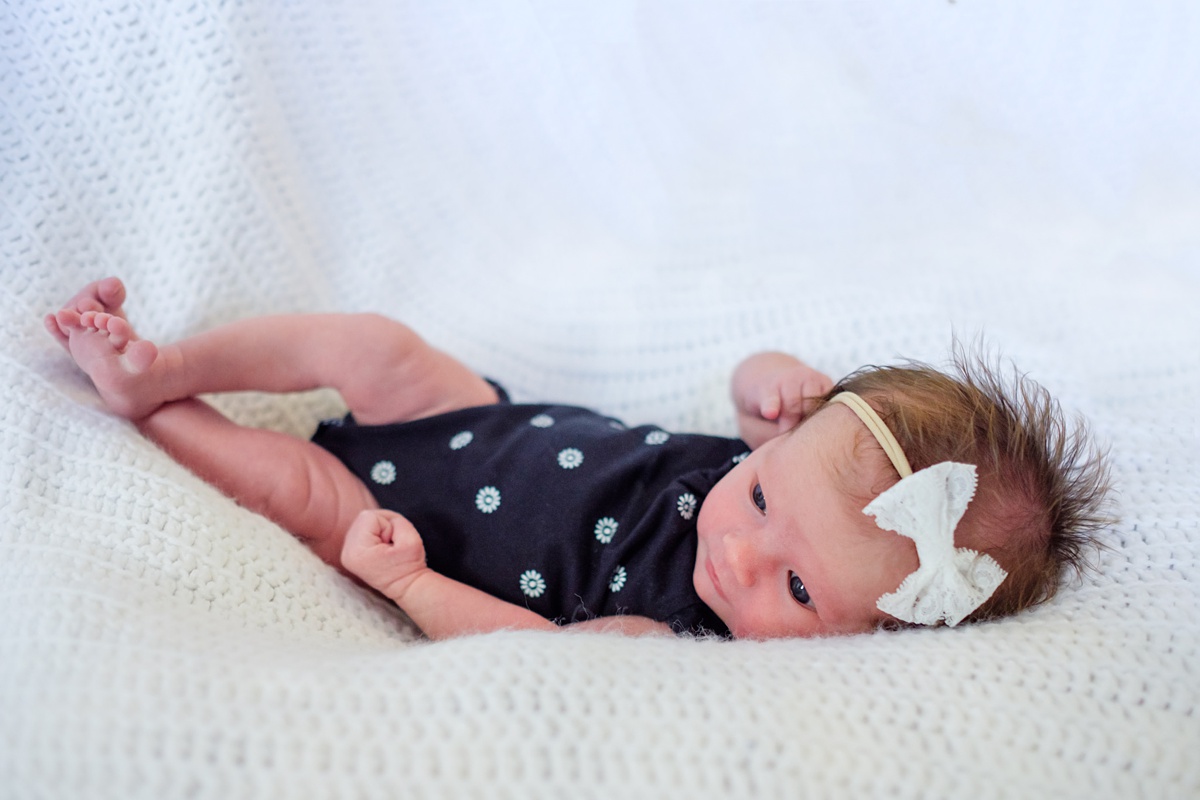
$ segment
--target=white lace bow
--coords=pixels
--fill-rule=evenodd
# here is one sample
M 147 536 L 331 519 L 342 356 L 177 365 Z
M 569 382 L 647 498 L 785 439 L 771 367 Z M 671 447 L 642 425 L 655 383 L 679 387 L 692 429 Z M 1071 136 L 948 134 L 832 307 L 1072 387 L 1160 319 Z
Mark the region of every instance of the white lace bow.
M 943 620 L 950 626 L 955 626 L 990 597 L 1008 574 L 991 556 L 970 549 L 954 547 L 954 531 L 974 495 L 977 481 L 975 465 L 946 461 L 908 475 L 882 493 L 863 509 L 863 513 L 874 517 L 878 526 L 910 538 L 915 542 L 919 559 L 919 568 L 905 578 L 896 591 L 881 596 L 877 602 L 879 609 L 901 620 L 931 626 Z

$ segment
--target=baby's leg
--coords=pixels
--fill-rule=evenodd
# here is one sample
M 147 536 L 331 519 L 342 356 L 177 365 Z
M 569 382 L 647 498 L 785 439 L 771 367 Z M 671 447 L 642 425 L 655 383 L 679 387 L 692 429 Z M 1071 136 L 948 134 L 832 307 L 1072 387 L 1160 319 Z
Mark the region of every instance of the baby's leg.
M 496 390 L 458 360 L 428 345 L 413 330 L 398 322 L 375 314 L 327 314 L 323 315 L 291 315 L 246 319 L 195 336 L 178 343 L 179 381 L 170 389 L 175 396 L 188 397 L 201 393 L 247 390 L 287 392 L 330 386 L 338 390 L 360 424 L 374 424 L 405 421 L 461 408 L 497 402 Z
M 363 483 L 329 452 L 310 442 L 275 431 L 239 426 L 199 399 L 187 399 L 164 404 L 137 423 L 143 434 L 163 447 L 173 458 L 247 508 L 273 520 L 309 546 L 321 559 L 341 570 L 341 554 L 346 531 L 361 511 L 379 506 Z
M 88 373 L 111 411 L 136 421 L 164 403 L 208 393 L 248 390 L 288 392 L 324 387 L 337 388 L 360 424 L 405 421 L 466 407 L 494 403 L 498 396 L 489 384 L 456 359 L 431 347 L 407 326 L 378 315 L 297 315 L 253 318 L 229 324 L 162 347 L 138 338 L 125 318 L 107 312 L 64 308 L 55 316 L 55 326 L 67 334 L 68 348 L 78 364 Z
M 198 399 L 190 398 L 158 404 L 145 413 L 144 396 L 161 391 L 157 384 L 170 379 L 156 373 L 165 370 L 159 349 L 148 341 L 136 339 L 126 321 L 103 312 L 86 311 L 82 314 L 57 316 L 68 336 L 68 347 L 78 364 L 91 376 L 102 396 L 115 410 L 135 420 L 141 431 L 184 465 L 246 507 L 273 520 L 310 546 L 323 559 L 340 569 L 340 555 L 346 530 L 360 511 L 378 507 L 369 491 L 340 461 L 316 444 L 277 432 L 240 426 Z
M 283 316 L 244 320 L 163 347 L 138 337 L 120 311 L 125 288 L 114 278 L 88 286 L 46 323 L 50 332 L 63 342 L 82 369 L 90 376 L 109 409 L 136 422 L 142 431 L 186 466 L 246 506 L 273 519 L 310 544 L 327 562 L 338 566 L 345 531 L 358 512 L 377 505 L 367 489 L 342 463 L 317 445 L 278 433 L 240 427 L 194 397 L 202 393 L 243 390 L 286 392 L 328 386 L 338 389 L 359 421 L 368 424 L 407 420 L 497 400 L 494 389 L 455 359 L 428 346 L 406 326 L 376 315 Z

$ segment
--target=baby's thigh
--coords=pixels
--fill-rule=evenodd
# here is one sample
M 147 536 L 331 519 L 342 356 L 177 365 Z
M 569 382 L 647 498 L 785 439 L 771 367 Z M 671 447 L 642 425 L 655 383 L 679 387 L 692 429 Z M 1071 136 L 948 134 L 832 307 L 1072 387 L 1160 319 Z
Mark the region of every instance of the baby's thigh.
M 288 447 L 292 450 L 289 468 L 270 497 L 263 513 L 277 522 L 308 546 L 327 563 L 342 570 L 341 551 L 347 530 L 361 511 L 380 507 L 363 482 L 330 452 L 311 442 L 291 438 Z
M 336 385 L 359 424 L 370 425 L 404 422 L 470 407 L 496 403 L 499 398 L 493 386 L 458 359 L 430 345 L 404 324 L 367 314 L 362 322 L 364 338 L 371 342 L 371 363 L 360 363 L 348 368 Z

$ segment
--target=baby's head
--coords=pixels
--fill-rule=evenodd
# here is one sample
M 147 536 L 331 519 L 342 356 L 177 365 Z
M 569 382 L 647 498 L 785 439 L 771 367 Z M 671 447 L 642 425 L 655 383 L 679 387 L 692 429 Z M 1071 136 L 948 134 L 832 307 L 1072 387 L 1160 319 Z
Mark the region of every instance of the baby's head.
M 695 586 L 700 595 L 739 637 L 762 638 L 860 631 L 899 622 L 876 607 L 879 597 L 892 592 L 920 565 L 914 541 L 877 525 L 862 509 L 901 480 L 880 439 L 863 419 L 871 413 L 831 399 L 846 392 L 863 398 L 893 437 L 915 473 L 946 461 L 974 465 L 978 488 L 954 530 L 954 546 L 987 554 L 1007 574 L 987 599 L 963 620 L 977 621 L 1010 615 L 1052 598 L 1065 575 L 1082 571 L 1096 532 L 1111 522 L 1106 513 L 1107 467 L 1081 421 L 1069 426 L 1058 404 L 1037 384 L 1015 373 L 1008 381 L 983 361 L 958 352 L 949 375 L 922 364 L 863 368 L 841 380 L 798 427 L 758 448 L 715 487 L 701 508 Z
M 1065 576 L 1081 574 L 1098 531 L 1112 522 L 1107 513 L 1108 465 L 1080 419 L 1069 425 L 1058 403 L 1038 384 L 1015 372 L 1009 379 L 980 359 L 969 357 L 960 350 L 955 354 L 953 374 L 943 373 L 923 364 L 864 368 L 841 380 L 830 395 L 851 391 L 867 400 L 893 434 L 915 472 L 944 461 L 974 464 L 978 479 L 977 490 L 955 532 L 954 545 L 991 555 L 1008 574 L 1004 581 L 965 621 L 978 621 L 1011 615 L 1052 598 Z M 864 427 L 857 435 L 856 447 L 866 458 L 881 456 L 881 449 Z

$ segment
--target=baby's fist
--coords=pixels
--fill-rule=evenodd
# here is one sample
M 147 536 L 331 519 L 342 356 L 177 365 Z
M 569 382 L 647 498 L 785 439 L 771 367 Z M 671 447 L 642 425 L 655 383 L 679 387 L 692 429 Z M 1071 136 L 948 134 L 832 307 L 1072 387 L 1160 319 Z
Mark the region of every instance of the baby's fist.
M 344 541 L 341 558 L 343 567 L 374 588 L 398 603 L 409 585 L 426 567 L 423 541 L 413 525 L 402 515 L 386 509 L 374 509 L 361 512 L 355 519 L 348 530 Z
M 828 376 L 801 362 L 788 368 L 779 370 L 767 384 L 758 411 L 763 419 L 775 422 L 780 433 L 795 427 L 811 410 L 818 400 L 832 389 L 833 383 Z

